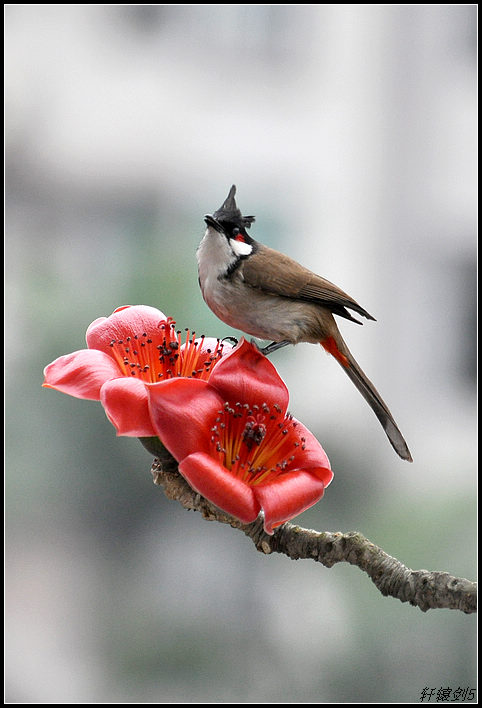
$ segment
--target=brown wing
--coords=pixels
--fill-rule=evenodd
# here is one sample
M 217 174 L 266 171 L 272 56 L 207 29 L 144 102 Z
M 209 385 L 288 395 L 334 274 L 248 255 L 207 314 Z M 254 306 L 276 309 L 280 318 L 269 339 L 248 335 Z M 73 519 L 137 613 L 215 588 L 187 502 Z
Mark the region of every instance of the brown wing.
M 345 308 L 348 308 L 371 320 L 375 319 L 363 308 L 346 293 L 329 281 L 315 274 L 287 256 L 267 247 L 257 244 L 258 248 L 255 257 L 255 266 L 250 258 L 243 260 L 240 266 L 240 272 L 248 285 L 271 293 L 301 301 L 312 302 L 329 308 L 333 313 L 359 323 Z

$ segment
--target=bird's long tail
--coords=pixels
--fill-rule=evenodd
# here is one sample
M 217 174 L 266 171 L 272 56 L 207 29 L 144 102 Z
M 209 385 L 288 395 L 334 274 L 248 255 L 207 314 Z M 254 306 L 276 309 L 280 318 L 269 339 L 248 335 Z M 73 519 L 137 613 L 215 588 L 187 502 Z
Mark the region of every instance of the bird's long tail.
M 406 442 L 388 408 L 373 384 L 366 376 L 352 355 L 340 334 L 336 339 L 330 335 L 320 343 L 327 352 L 334 356 L 375 413 L 385 431 L 388 438 L 394 449 L 401 458 L 411 462 L 412 457 Z

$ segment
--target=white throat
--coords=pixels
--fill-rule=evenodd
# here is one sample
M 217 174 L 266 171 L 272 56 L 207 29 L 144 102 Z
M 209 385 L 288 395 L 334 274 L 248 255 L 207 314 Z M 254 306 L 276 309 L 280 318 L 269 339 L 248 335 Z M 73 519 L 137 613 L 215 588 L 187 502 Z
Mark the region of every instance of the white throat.
M 210 226 L 208 226 L 197 250 L 197 257 L 200 283 L 203 291 L 210 291 L 214 286 L 219 277 L 223 277 L 238 259 L 241 254 L 235 252 L 225 236 Z

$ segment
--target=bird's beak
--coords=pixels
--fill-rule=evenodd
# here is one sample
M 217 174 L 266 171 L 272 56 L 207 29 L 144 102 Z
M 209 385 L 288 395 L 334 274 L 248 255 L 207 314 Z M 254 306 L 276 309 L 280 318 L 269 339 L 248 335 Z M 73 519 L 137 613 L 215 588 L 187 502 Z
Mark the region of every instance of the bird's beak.
M 223 229 L 220 223 L 211 215 L 205 215 L 204 219 L 207 226 L 213 228 L 217 231 L 222 233 Z

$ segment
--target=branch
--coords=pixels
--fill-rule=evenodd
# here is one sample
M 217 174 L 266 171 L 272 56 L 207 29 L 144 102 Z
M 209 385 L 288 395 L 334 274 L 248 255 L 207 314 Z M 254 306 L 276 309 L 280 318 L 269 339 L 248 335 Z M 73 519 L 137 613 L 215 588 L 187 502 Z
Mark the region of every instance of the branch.
M 358 567 L 367 574 L 383 595 L 397 598 L 402 602 L 408 602 L 424 611 L 434 608 L 458 609 L 467 614 L 476 612 L 476 583 L 463 578 L 458 578 L 445 572 L 410 569 L 375 545 L 358 532 L 341 533 L 337 532 L 319 532 L 303 528 L 288 522 L 279 527 L 272 536 L 264 533 L 262 517 L 247 525 L 224 512 L 194 491 L 179 473 L 175 459 L 164 449 L 155 449 L 156 458 L 151 469 L 155 484 L 163 487 L 166 496 L 181 503 L 184 508 L 201 512 L 205 519 L 225 523 L 244 532 L 254 543 L 258 551 L 268 554 L 275 552 L 284 554 L 294 560 L 302 558 L 317 561 L 329 568 L 340 562 L 347 562 Z

